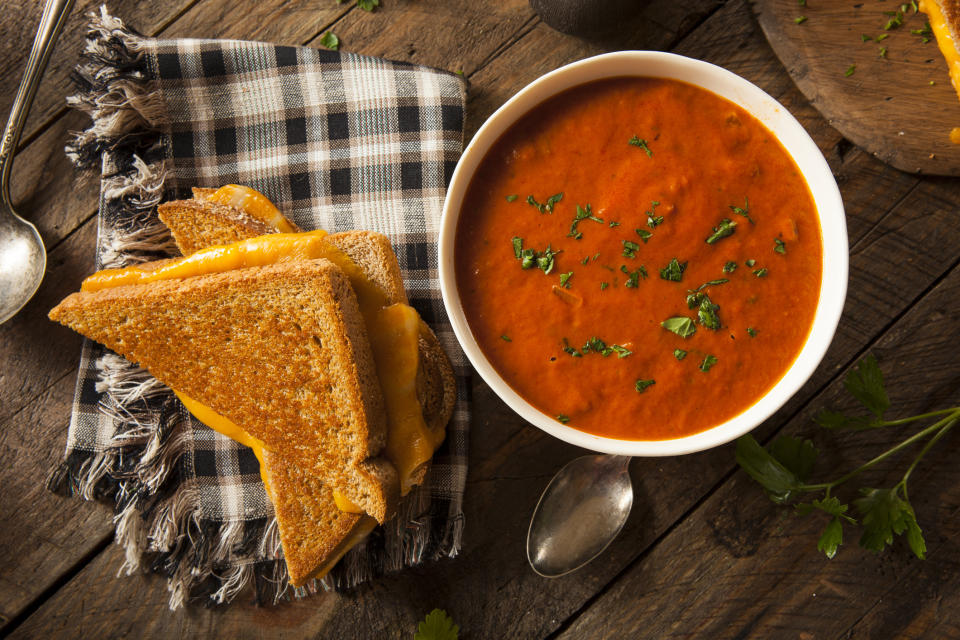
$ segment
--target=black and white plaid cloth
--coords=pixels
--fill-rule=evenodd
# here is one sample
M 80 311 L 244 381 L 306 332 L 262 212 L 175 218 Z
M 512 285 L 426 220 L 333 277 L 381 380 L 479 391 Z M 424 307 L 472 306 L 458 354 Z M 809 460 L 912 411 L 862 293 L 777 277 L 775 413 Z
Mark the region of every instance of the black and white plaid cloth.
M 67 147 L 78 166 L 98 166 L 102 176 L 97 266 L 118 266 L 165 255 L 170 241 L 154 217 L 157 201 L 189 196 L 191 186 L 214 187 L 230 183 L 248 185 L 268 196 L 283 213 L 304 229 L 373 229 L 389 236 L 397 253 L 411 303 L 435 332 L 454 363 L 459 397 L 445 443 L 436 456 L 428 484 L 408 499 L 398 522 L 375 532 L 364 546 L 352 551 L 325 584 L 348 587 L 381 572 L 456 553 L 460 545 L 469 420 L 467 366 L 445 315 L 438 287 L 437 236 L 445 188 L 462 148 L 465 86 L 457 75 L 424 67 L 332 51 L 249 42 L 214 40 L 160 40 L 142 37 L 103 10 L 92 18 L 86 53 L 77 73 L 80 91 L 70 102 L 89 113 L 94 123 Z M 64 464 L 49 479 L 52 490 L 116 502 L 118 542 L 127 549 L 127 569 L 150 568 L 169 576 L 172 608 L 199 596 L 225 602 L 251 583 L 262 601 L 289 595 L 272 511 L 252 452 L 196 422 L 157 381 L 89 341 L 84 345 Z

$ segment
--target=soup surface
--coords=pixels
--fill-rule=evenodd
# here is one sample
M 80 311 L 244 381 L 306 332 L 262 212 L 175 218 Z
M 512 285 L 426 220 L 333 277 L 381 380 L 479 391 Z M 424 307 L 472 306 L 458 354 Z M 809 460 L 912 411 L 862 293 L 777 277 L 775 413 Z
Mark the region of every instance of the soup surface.
M 769 130 L 740 107 L 705 90 L 678 81 L 649 78 L 615 78 L 575 87 L 537 106 L 506 132 L 488 152 L 467 191 L 456 234 L 456 279 L 471 330 L 490 362 L 521 396 L 559 421 L 586 432 L 621 439 L 648 440 L 675 438 L 708 429 L 746 410 L 783 376 L 801 349 L 811 327 L 819 295 L 822 268 L 820 226 L 810 192 L 796 165 Z

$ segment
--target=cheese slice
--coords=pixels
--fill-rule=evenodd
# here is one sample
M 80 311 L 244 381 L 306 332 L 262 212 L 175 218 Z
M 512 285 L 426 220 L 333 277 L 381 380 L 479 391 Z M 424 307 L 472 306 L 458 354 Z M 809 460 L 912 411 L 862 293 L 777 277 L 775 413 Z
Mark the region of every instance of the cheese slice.
M 290 233 L 298 231 L 287 220 L 272 202 L 264 195 L 250 187 L 233 184 L 229 184 L 221 187 L 205 198 L 207 201 L 237 207 L 253 217 L 268 224 L 282 233 Z

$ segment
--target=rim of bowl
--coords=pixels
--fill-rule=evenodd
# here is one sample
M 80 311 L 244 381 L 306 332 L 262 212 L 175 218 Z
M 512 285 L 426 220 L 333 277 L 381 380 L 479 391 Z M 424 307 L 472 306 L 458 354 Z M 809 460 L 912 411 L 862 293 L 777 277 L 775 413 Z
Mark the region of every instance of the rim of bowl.
M 848 276 L 848 242 L 843 204 L 835 179 L 818 147 L 789 111 L 760 88 L 728 70 L 713 64 L 670 53 L 649 51 L 621 51 L 588 58 L 563 66 L 534 80 L 507 101 L 487 119 L 464 150 L 451 179 L 443 209 L 439 243 L 439 271 L 441 294 L 456 336 L 471 363 L 491 389 L 525 420 L 551 435 L 576 446 L 604 453 L 648 457 L 693 453 L 724 444 L 754 429 L 782 406 L 806 383 L 824 356 L 835 333 L 844 306 Z M 814 320 L 803 347 L 783 376 L 757 401 L 732 419 L 701 432 L 669 440 L 626 440 L 597 436 L 560 423 L 530 404 L 512 388 L 492 366 L 475 339 L 464 313 L 454 271 L 454 242 L 462 201 L 476 168 L 489 149 L 512 124 L 537 105 L 564 90 L 595 80 L 623 76 L 640 76 L 676 79 L 703 88 L 744 108 L 771 131 L 798 166 L 813 197 L 820 222 L 823 259 L 820 294 Z

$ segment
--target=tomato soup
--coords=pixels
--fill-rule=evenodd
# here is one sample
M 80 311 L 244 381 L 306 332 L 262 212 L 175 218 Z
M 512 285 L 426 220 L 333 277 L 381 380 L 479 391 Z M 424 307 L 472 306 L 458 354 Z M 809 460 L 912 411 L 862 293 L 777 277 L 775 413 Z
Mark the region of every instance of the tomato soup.
M 821 285 L 822 251 L 819 221 L 811 194 L 795 163 L 769 130 L 742 108 L 710 92 L 679 81 L 634 77 L 609 79 L 575 87 L 540 104 L 504 133 L 483 159 L 464 198 L 455 239 L 457 285 L 471 330 L 486 356 L 511 387 L 540 410 L 581 431 L 619 439 L 654 440 L 682 437 L 718 425 L 749 408 L 784 375 L 802 348 L 813 322 Z

